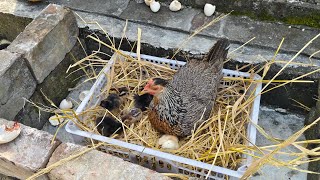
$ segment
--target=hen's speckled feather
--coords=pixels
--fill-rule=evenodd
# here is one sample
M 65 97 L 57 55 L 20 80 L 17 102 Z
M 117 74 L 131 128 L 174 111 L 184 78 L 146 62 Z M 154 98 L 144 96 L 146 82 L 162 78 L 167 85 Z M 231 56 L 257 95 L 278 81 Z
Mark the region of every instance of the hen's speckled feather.
M 155 118 L 155 120 L 151 120 L 154 127 L 158 126 L 160 124 L 167 123 L 164 129 L 157 127 L 162 132 L 179 136 L 187 136 L 191 134 L 192 129 L 194 129 L 195 123 L 199 124 L 208 118 L 212 109 L 217 93 L 218 87 L 222 78 L 222 72 L 223 62 L 226 58 L 228 50 L 229 44 L 228 40 L 224 39 L 221 39 L 213 46 L 203 61 L 194 60 L 189 60 L 185 66 L 180 68 L 171 81 L 166 86 L 163 91 L 158 97 L 158 99 L 153 101 L 150 105 L 151 111 L 156 111 L 152 114 Z M 168 126 L 172 129 L 173 130 L 168 130 Z

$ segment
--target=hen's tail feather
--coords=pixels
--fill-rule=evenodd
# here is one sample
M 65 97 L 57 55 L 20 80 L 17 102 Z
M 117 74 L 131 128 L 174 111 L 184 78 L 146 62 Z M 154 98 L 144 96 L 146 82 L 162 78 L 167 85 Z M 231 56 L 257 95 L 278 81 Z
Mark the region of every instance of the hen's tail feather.
M 222 64 L 225 59 L 226 59 L 230 44 L 228 39 L 221 39 L 216 42 L 216 43 L 210 50 L 207 56 L 207 58 L 205 59 L 214 64 L 219 63 L 219 64 L 221 63 Z

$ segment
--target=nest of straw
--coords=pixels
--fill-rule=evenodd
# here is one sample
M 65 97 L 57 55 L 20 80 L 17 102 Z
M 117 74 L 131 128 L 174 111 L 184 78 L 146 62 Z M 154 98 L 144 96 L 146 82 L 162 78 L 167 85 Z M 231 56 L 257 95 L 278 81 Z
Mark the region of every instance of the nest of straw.
M 250 121 L 250 117 L 252 106 L 252 98 L 253 94 L 249 90 L 251 83 L 246 81 L 242 77 L 235 80 L 225 77 L 221 83 L 214 108 L 209 119 L 208 119 L 193 131 L 192 135 L 179 140 L 180 149 L 176 150 L 171 150 L 161 149 L 157 143 L 161 135 L 151 125 L 148 119 L 148 113 L 144 111 L 142 119 L 138 122 L 129 126 L 123 125 L 123 134 L 119 135 L 116 132 L 111 138 L 116 138 L 129 143 L 140 145 L 192 159 L 232 169 L 237 169 L 242 161 L 242 153 L 236 149 L 248 143 L 246 139 L 246 131 L 247 125 Z M 133 101 L 132 95 L 139 93 L 149 79 L 155 77 L 160 77 L 166 79 L 171 79 L 176 71 L 170 68 L 168 64 L 156 64 L 126 56 L 116 54 L 112 57 L 114 61 L 110 70 L 106 75 L 108 78 L 108 82 L 105 87 L 101 90 L 101 95 L 105 97 L 114 89 L 122 87 L 127 87 L 130 94 L 121 107 L 120 111 L 132 107 Z M 97 106 L 86 110 L 81 113 L 82 124 L 81 128 L 88 131 L 97 133 L 95 121 L 97 117 L 110 115 L 120 121 L 119 114 L 113 114 L 107 110 Z M 112 147 L 115 149 L 126 152 L 127 150 L 120 147 Z

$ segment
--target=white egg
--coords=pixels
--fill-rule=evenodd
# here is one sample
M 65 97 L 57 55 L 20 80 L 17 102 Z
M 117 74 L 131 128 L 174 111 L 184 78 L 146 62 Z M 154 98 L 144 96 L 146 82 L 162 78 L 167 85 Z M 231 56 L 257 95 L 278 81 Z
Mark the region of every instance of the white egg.
M 162 147 L 164 149 L 170 149 L 175 150 L 179 148 L 179 144 L 177 142 L 170 140 L 166 141 L 162 144 L 161 148 Z
M 207 3 L 206 3 L 204 7 L 204 14 L 207 16 L 212 16 L 214 13 L 216 8 L 217 7 L 211 4 Z
M 72 102 L 65 99 L 63 99 L 60 104 L 59 107 L 59 108 L 63 110 L 67 109 L 71 109 L 73 106 Z
M 180 2 L 177 0 L 173 0 L 170 4 L 169 9 L 172 11 L 179 11 L 180 10 L 182 6 Z
M 152 12 L 158 12 L 159 11 L 161 6 L 159 2 L 155 1 L 154 1 L 150 3 L 150 8 Z
M 161 148 L 166 149 L 170 149 L 174 150 L 179 148 L 179 142 L 177 137 L 176 136 L 168 135 L 163 135 L 160 139 L 159 137 L 158 144 L 161 145 Z

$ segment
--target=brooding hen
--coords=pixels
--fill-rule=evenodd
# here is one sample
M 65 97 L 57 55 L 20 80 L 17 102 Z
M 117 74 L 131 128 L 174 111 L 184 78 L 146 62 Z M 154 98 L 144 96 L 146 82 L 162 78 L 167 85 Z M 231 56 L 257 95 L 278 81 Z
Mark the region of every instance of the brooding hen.
M 222 74 L 223 62 L 226 58 L 229 47 L 229 41 L 226 39 L 221 39 L 212 47 L 206 57 L 201 61 L 191 59 L 185 66 L 180 68 L 170 81 L 165 80 L 158 78 L 154 78 L 149 80 L 143 91 L 154 96 L 149 108 L 149 120 L 154 128 L 163 133 L 184 137 L 190 135 L 196 123 L 199 125 L 208 118 L 213 107 L 219 85 L 222 78 Z

